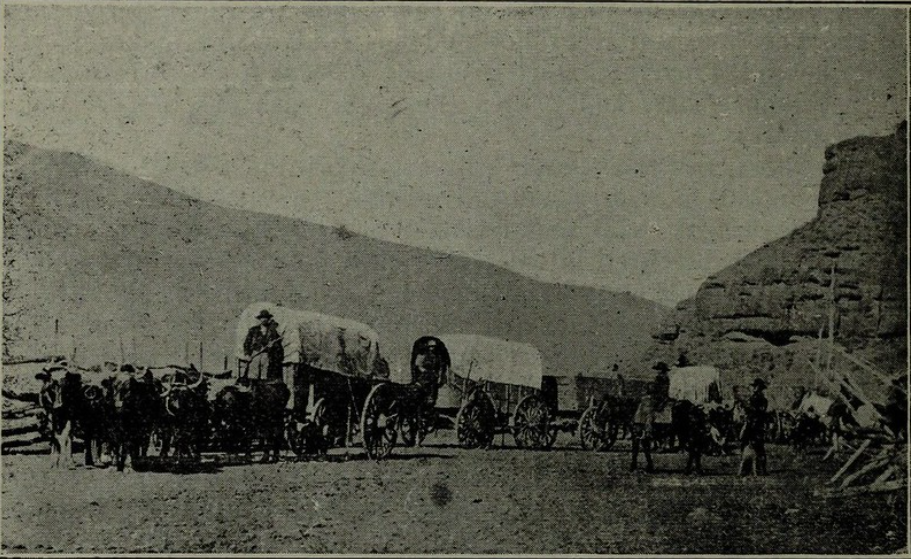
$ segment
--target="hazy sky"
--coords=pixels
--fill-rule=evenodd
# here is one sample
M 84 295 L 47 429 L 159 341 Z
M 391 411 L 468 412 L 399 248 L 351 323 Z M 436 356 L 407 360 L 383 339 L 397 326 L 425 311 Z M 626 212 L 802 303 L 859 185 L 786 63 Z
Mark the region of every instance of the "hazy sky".
M 782 7 L 768 8 L 568 6 L 252 5 L 247 4 L 34 6 L 5 4 L 5 120 L 7 136 L 43 147 L 73 150 L 205 200 L 346 227 L 370 236 L 488 260 L 540 279 L 624 290 L 669 304 L 691 295 L 706 276 L 814 217 L 825 145 L 854 135 L 890 133 L 906 112 L 906 11 L 899 9 Z

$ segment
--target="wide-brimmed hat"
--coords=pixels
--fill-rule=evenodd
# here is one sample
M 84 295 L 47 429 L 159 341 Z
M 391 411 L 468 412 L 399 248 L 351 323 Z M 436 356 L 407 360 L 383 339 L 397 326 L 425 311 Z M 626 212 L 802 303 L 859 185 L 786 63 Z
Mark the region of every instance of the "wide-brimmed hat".
M 767 388 L 768 386 L 766 382 L 762 379 L 760 378 L 756 378 L 751 385 L 751 386 L 755 387 L 759 387 L 763 389 Z
M 652 367 L 653 370 L 662 371 L 669 371 L 669 367 L 666 362 L 660 361 L 655 363 Z
M 255 318 L 257 319 L 261 319 L 265 318 L 268 319 L 273 318 L 273 315 L 266 309 L 262 309 L 259 313 Z
M 42 372 L 46 372 L 48 373 L 61 370 L 65 371 L 68 370 L 68 363 L 65 361 L 57 361 L 59 362 L 50 363 L 42 368 Z

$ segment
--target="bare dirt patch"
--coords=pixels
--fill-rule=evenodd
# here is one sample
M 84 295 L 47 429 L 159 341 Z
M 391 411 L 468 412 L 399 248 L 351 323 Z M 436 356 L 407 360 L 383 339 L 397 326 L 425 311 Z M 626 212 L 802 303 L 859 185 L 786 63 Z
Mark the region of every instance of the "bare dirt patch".
M 770 477 L 738 479 L 736 457 L 706 459 L 706 477 L 683 476 L 684 455 L 657 455 L 655 474 L 630 473 L 626 451 L 595 454 L 568 447 L 543 453 L 508 448 L 468 452 L 432 441 L 430 447 L 398 450 L 382 464 L 366 460 L 358 449 L 348 459 L 338 454 L 325 461 L 229 465 L 207 458 L 208 464 L 189 473 L 152 470 L 119 473 L 110 469 L 49 470 L 47 456 L 6 456 L 3 461 L 2 538 L 5 553 L 226 552 L 367 553 L 893 553 L 905 546 L 907 523 L 904 495 L 874 495 L 825 500 L 812 494 L 839 464 L 820 461 L 819 455 L 798 455 L 785 448 L 773 448 Z

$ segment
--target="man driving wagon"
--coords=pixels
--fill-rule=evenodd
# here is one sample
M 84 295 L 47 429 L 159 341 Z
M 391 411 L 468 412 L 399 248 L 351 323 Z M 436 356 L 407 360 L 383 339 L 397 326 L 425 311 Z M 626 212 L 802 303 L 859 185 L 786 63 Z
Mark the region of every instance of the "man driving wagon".
M 278 325 L 273 316 L 267 309 L 262 309 L 256 317 L 259 323 L 249 329 L 243 345 L 244 356 L 249 366 L 257 357 L 262 356 L 267 360 L 265 379 L 271 381 L 282 380 L 284 355 L 283 337 L 278 331 Z

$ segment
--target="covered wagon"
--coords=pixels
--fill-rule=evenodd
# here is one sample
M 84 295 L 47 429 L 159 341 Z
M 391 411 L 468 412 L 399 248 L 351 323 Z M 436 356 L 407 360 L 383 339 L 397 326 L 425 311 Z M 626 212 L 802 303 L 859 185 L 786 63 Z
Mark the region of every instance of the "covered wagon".
M 241 315 L 237 329 L 238 372 L 252 379 L 264 379 L 269 370 L 269 351 L 261 351 L 251 355 L 248 341 L 250 330 L 257 327 L 257 316 L 265 309 L 276 324 L 282 347 L 282 379 L 292 392 L 288 404 L 292 418 L 288 430 L 289 445 L 297 453 L 303 452 L 307 443 L 306 437 L 316 434 L 329 444 L 343 442 L 346 446 L 351 442 L 364 401 L 374 384 L 388 377 L 388 365 L 380 354 L 379 336 L 374 329 L 360 322 L 310 311 L 296 310 L 265 302 L 249 305 Z
M 531 345 L 475 335 L 452 334 L 419 338 L 414 345 L 411 362 L 412 382 L 406 385 L 390 383 L 376 386 L 367 399 L 362 417 L 362 430 L 366 450 L 371 457 L 382 458 L 390 453 L 400 435 L 407 444 L 438 428 L 455 428 L 460 445 L 466 448 L 489 447 L 497 434 L 512 433 L 518 447 L 546 448 L 552 445 L 556 436 L 552 423 L 552 409 L 543 397 L 543 363 L 539 351 Z

